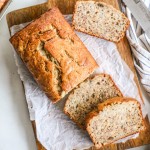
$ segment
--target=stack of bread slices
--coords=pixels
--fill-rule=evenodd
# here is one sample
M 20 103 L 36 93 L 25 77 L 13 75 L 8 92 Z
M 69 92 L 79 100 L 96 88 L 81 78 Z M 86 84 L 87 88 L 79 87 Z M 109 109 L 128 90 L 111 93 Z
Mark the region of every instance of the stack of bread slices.
M 83 129 L 86 129 L 90 136 L 96 148 L 99 148 L 105 145 L 109 144 L 133 134 L 143 131 L 145 128 L 144 121 L 142 115 L 140 103 L 136 100 L 132 98 L 124 98 L 121 92 L 116 86 L 110 76 L 105 74 L 101 74 L 91 78 L 89 78 L 82 83 L 77 86 L 70 94 L 65 104 L 64 111 L 73 121 L 77 123 L 77 125 Z

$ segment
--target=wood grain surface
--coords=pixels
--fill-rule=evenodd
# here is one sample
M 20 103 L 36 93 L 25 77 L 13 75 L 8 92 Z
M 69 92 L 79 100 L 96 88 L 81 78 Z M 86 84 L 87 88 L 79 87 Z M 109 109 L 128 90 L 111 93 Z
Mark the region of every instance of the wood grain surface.
M 49 0 L 48 3 L 46 3 L 30 7 L 17 10 L 8 13 L 6 17 L 9 29 L 14 25 L 19 25 L 17 24 L 28 22 L 37 18 L 43 13 L 52 7 L 56 6 L 57 7 L 60 9 L 63 14 L 69 14 L 73 13 L 75 2 L 78 0 Z M 148 121 L 148 117 L 147 116 L 145 120 L 147 128 L 145 132 L 140 133 L 139 137 L 135 139 L 130 140 L 124 143 L 115 144 L 111 144 L 100 149 L 101 150 L 123 150 L 129 148 L 135 147 L 143 145 L 148 144 L 150 143 L 150 125 Z M 136 72 L 134 66 L 130 49 L 130 48 L 127 40 L 125 36 L 117 45 L 116 43 L 119 52 L 121 56 L 125 61 L 133 72 L 135 76 L 135 81 L 139 89 L 139 92 L 141 96 L 141 91 L 140 89 L 138 80 Z M 34 120 L 32 123 L 35 135 L 37 146 L 38 150 L 45 150 L 45 148 L 38 142 L 35 131 L 36 131 L 36 126 Z M 119 9 L 118 1 L 116 0 L 101 0 L 102 1 L 114 6 L 115 8 Z M 88 150 L 94 150 L 95 148 L 93 147 Z M 95 0 L 95 1 L 99 1 L 99 0 Z

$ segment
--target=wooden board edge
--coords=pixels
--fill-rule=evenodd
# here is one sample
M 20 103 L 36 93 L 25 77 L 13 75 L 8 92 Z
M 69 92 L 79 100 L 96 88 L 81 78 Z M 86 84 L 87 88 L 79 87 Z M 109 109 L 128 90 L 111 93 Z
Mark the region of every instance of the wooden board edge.
M 9 29 L 14 25 L 18 25 L 14 22 L 16 22 L 16 19 L 13 18 L 16 18 L 12 16 L 17 15 L 19 18 L 20 16 L 20 21 L 18 24 L 19 24 L 31 21 L 39 17 L 40 15 L 48 10 L 47 3 L 44 3 L 36 5 L 23 8 L 11 11 L 12 12 L 7 13 L 6 18 L 7 24 Z M 34 19 L 25 21 L 22 20 L 24 19 L 26 20 L 25 17 L 22 18 L 21 20 L 22 16 L 21 18 L 22 13 L 20 12 L 24 11 L 23 17 L 24 16 L 29 16 L 31 16 L 29 17 Z M 37 12 L 39 13 L 35 14 L 38 16 L 34 17 L 35 15 L 34 13 L 32 14 L 28 12 L 32 11 L 33 7 L 35 11 L 36 10 L 38 10 Z M 29 10 L 31 11 L 28 11 Z

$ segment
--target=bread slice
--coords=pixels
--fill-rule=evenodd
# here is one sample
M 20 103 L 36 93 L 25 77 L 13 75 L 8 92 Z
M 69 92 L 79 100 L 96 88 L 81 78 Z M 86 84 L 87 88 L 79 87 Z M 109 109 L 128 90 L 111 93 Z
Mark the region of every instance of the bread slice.
M 71 119 L 75 121 L 81 128 L 85 129 L 85 119 L 87 114 L 97 107 L 97 104 L 101 103 L 99 102 L 104 102 L 105 100 L 110 98 L 122 96 L 121 92 L 120 91 L 116 86 L 110 76 L 105 74 L 99 74 L 92 78 L 88 78 L 87 80 L 82 83 L 71 92 L 67 100 L 64 108 L 64 112 L 69 115 Z
M 98 105 L 98 111 L 94 111 L 88 114 L 87 117 L 86 122 L 87 130 L 96 148 L 98 148 L 98 149 L 103 146 L 111 143 L 128 136 L 139 132 L 145 129 L 144 121 L 143 119 L 140 105 L 138 101 L 134 99 L 130 98 L 125 98 L 117 97 L 119 98 L 115 98 L 105 101 L 105 102 Z
M 88 1 L 77 1 L 75 7 L 75 11 L 73 17 L 73 25 L 76 30 L 95 36 L 106 39 L 107 40 L 115 42 L 119 42 L 124 36 L 127 29 L 129 25 L 129 21 L 127 17 L 122 13 L 118 10 L 112 7 L 112 6 L 102 2 Z

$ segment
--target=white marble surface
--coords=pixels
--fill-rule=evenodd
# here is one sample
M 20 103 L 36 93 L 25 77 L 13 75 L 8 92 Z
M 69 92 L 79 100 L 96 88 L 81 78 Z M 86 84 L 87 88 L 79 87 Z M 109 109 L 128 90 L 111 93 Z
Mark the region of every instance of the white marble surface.
M 14 61 L 13 52 L 11 48 L 11 46 L 9 42 L 9 34 L 7 25 L 6 20 L 6 16 L 4 16 L 2 20 L 0 22 L 0 150 L 37 150 L 36 146 L 33 132 L 27 108 L 27 106 L 24 95 L 23 87 L 18 74 L 17 73 L 17 69 Z M 13 0 L 7 12 L 17 9 L 41 3 L 47 0 Z M 147 96 L 143 91 L 144 95 L 144 99 L 148 109 L 150 115 L 150 101 L 147 100 L 149 99 Z M 133 150 L 149 150 L 150 146 L 143 146 L 145 147 L 134 148 Z

